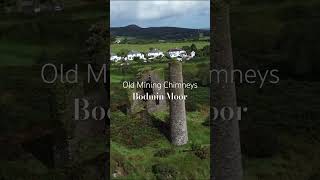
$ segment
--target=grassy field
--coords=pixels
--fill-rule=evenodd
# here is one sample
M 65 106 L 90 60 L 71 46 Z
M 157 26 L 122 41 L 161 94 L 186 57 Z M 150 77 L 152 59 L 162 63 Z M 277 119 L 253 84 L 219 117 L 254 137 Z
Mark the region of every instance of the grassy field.
M 113 53 L 117 53 L 121 51 L 123 49 L 131 50 L 135 50 L 144 52 L 148 52 L 150 48 L 154 48 L 158 49 L 162 51 L 166 51 L 172 48 L 180 48 L 184 46 L 190 46 L 191 44 L 195 44 L 198 49 L 202 48 L 207 45 L 209 45 L 209 42 L 203 41 L 193 41 L 195 42 L 190 41 L 192 42 L 188 42 L 166 43 L 160 43 L 142 44 L 112 44 L 111 46 L 111 50 Z
M 200 87 L 195 90 L 185 91 L 189 98 L 186 103 L 187 109 L 187 119 L 189 139 L 189 143 L 180 147 L 173 146 L 157 124 L 168 123 L 168 111 L 164 111 L 151 114 L 152 122 L 158 122 L 150 124 L 139 118 L 126 115 L 117 109 L 118 105 L 128 103 L 129 92 L 120 85 L 123 80 L 134 80 L 137 73 L 147 67 L 151 69 L 157 69 L 158 72 L 165 71 L 168 67 L 168 63 L 159 63 L 157 64 L 138 64 L 130 65 L 125 76 L 121 73 L 118 66 L 111 66 L 111 106 L 112 110 L 111 117 L 111 173 L 114 179 L 166 179 L 169 175 L 175 179 L 209 179 L 210 175 L 209 147 L 210 141 L 210 128 L 204 125 L 209 114 L 209 104 L 208 100 L 209 94 L 208 87 Z M 185 73 L 196 72 L 200 69 L 198 63 L 184 63 Z M 192 79 L 186 78 L 185 83 Z
M 209 153 L 210 133 L 209 127 L 204 126 L 201 124 L 205 121 L 205 117 L 197 112 L 191 112 L 187 113 L 187 119 L 189 135 L 189 144 L 179 147 L 172 146 L 166 137 L 160 133 L 156 128 L 144 125 L 137 120 L 131 120 L 123 119 L 123 121 L 127 121 L 127 123 L 121 122 L 119 118 L 121 112 L 114 112 L 113 114 L 114 121 L 112 121 L 112 136 L 118 136 L 117 138 L 113 137 L 111 143 L 111 174 L 122 167 L 125 173 L 123 179 L 154 179 L 160 176 L 172 175 L 178 179 L 209 179 L 210 173 L 210 165 L 209 156 L 204 159 L 199 158 L 192 149 L 192 145 L 199 144 L 205 149 L 206 153 Z M 130 131 L 125 133 L 132 133 L 133 137 L 133 141 L 143 142 L 146 144 L 142 147 L 136 148 L 127 147 L 119 138 L 124 131 L 124 127 L 132 129 Z M 154 167 L 156 166 L 160 166 L 165 169 L 169 169 L 172 171 L 166 172 L 155 172 Z M 159 114 L 158 117 L 168 116 L 168 114 Z M 156 154 L 160 152 L 164 152 L 162 156 Z M 131 122 L 129 121 L 135 121 L 135 123 Z
M 72 1 L 67 2 L 66 8 L 61 12 L 56 13 L 53 15 L 49 13 L 43 13 L 40 15 L 34 16 L 14 15 L 5 15 L 0 17 L 0 66 L 17 66 L 21 65 L 28 66 L 35 64 L 39 61 L 56 62 L 61 62 L 70 61 L 77 62 L 80 56 L 79 53 L 84 47 L 84 42 L 88 36 L 88 30 L 93 23 L 103 22 L 107 16 L 99 3 L 90 3 L 83 1 Z
M 34 64 L 42 58 L 49 58 L 53 59 L 59 54 L 63 52 L 64 52 L 64 48 L 68 48 L 66 46 L 62 46 L 58 44 L 54 45 L 43 45 L 35 43 L 34 44 L 30 44 L 22 42 L 14 42 L 6 40 L 4 41 L 0 41 L 0 66 L 29 66 Z
M 318 94 L 320 86 L 319 82 L 305 82 L 291 79 L 282 81 L 277 85 L 266 84 L 262 90 L 254 85 L 237 85 L 238 106 L 249 108 L 248 112 L 244 113 L 240 122 L 241 134 L 241 139 L 245 180 L 271 180 L 275 179 L 292 180 L 308 179 L 317 180 L 320 176 L 319 154 L 320 148 L 318 134 L 320 125 L 317 117 L 320 99 Z M 121 179 L 131 178 L 138 179 L 145 177 L 155 179 L 158 175 L 154 173 L 153 166 L 160 165 L 172 169 L 179 174 L 178 178 L 193 179 L 206 179 L 209 166 L 206 160 L 201 160 L 190 151 L 193 142 L 200 144 L 205 147 L 209 142 L 209 129 L 201 124 L 207 120 L 209 101 L 209 87 L 201 87 L 193 91 L 186 91 L 190 98 L 186 103 L 187 108 L 188 124 L 191 142 L 187 145 L 180 148 L 173 148 L 165 137 L 152 126 L 147 126 L 143 123 L 136 120 L 130 123 L 125 115 L 117 110 L 112 112 L 113 118 L 111 123 L 113 131 L 111 138 L 111 173 L 122 168 L 125 178 L 117 177 Z M 111 104 L 115 104 L 128 98 L 128 94 L 121 92 L 121 80 L 133 80 L 138 71 L 146 65 L 132 65 L 125 79 L 117 68 L 111 65 L 112 95 Z M 185 79 L 189 81 L 199 81 L 196 77 L 200 77 L 197 71 L 203 71 L 200 63 L 184 63 Z M 128 134 L 132 137 L 131 144 L 135 145 L 145 141 L 144 147 L 131 147 L 126 144 L 125 137 L 120 134 Z M 166 157 L 159 157 L 155 155 L 159 150 L 176 149 Z M 147 65 L 156 69 L 168 67 L 166 63 Z M 165 121 L 168 115 L 165 113 L 155 114 L 161 121 Z M 310 150 L 305 154 L 306 148 Z M 292 101 L 297 103 L 287 103 Z
M 240 122 L 244 173 L 244 180 L 320 180 L 320 141 L 319 136 L 320 82 L 315 82 L 298 80 L 293 77 L 281 77 L 281 82 L 275 86 L 267 85 L 262 89 L 252 85 L 245 85 L 237 86 L 237 98 L 238 106 L 248 106 L 248 112 L 243 114 L 243 118 Z M 89 11 L 84 11 L 87 7 L 74 7 L 74 10 L 57 17 L 24 18 L 18 17 L 13 18 L 1 17 L 0 62 L 1 82 L 0 91 L 1 133 L 2 137 L 21 131 L 25 132 L 35 126 L 40 128 L 57 126 L 55 121 L 51 121 L 49 115 L 48 92 L 41 80 L 39 74 L 40 70 L 22 66 L 31 66 L 41 55 L 44 49 L 48 51 L 48 57 L 54 57 L 58 54 L 64 53 L 65 58 L 77 60 L 77 56 L 71 56 L 77 47 L 78 39 L 87 32 L 89 25 L 102 17 L 103 12 L 96 13 L 94 8 Z M 190 95 L 186 103 L 188 111 L 187 115 L 190 143 L 182 147 L 177 148 L 171 146 L 167 138 L 155 127 L 138 120 L 128 121 L 126 115 L 116 109 L 119 102 L 126 102 L 128 95 L 120 86 L 123 80 L 133 80 L 140 69 L 144 68 L 145 64 L 137 64 L 127 71 L 125 77 L 118 66 L 111 66 L 111 104 L 113 109 L 111 123 L 111 174 L 116 171 L 121 172 L 122 176 L 114 179 L 153 179 L 175 175 L 180 179 L 209 179 L 209 157 L 202 159 L 195 153 L 208 152 L 210 127 L 202 125 L 208 120 L 209 90 L 208 86 L 203 86 L 191 92 L 187 91 Z M 253 68 L 263 64 L 269 69 L 270 62 L 281 61 L 278 57 L 274 47 L 278 42 L 286 24 L 301 20 L 310 23 L 305 26 L 300 24 L 290 29 L 298 31 L 290 37 L 304 33 L 311 39 L 318 38 L 309 29 L 317 30 L 318 23 L 314 23 L 318 18 L 317 14 L 319 7 L 317 0 L 311 0 L 306 3 L 305 11 L 316 13 L 312 17 L 304 16 L 304 11 L 296 18 L 286 16 L 293 15 L 286 9 L 305 2 L 297 2 L 288 5 L 284 3 L 245 5 L 231 9 L 231 27 L 234 52 L 235 67 L 242 65 Z M 5 144 L 1 150 L 0 171 L 0 179 L 23 179 L 40 176 L 44 179 L 69 179 L 63 173 L 62 169 L 55 170 L 47 168 L 39 161 L 28 153 L 24 153 L 19 157 L 16 148 Z M 152 47 L 165 51 L 170 48 L 192 45 L 192 41 L 185 43 L 161 43 L 137 45 L 123 44 L 112 45 L 112 49 L 115 53 L 123 49 L 147 51 Z M 185 80 L 206 84 L 204 76 L 200 72 L 207 73 L 208 62 L 184 63 Z M 104 143 L 99 144 L 91 140 L 87 140 L 88 146 L 83 149 L 91 149 L 104 151 Z M 168 114 L 164 112 L 153 114 L 153 118 L 163 122 L 167 120 Z M 162 69 L 168 68 L 166 63 L 152 64 L 153 68 Z M 196 42 L 198 49 L 208 44 L 204 42 Z M 195 151 L 194 145 L 201 145 L 204 149 Z M 92 179 L 97 176 L 91 176 L 83 179 Z M 8 65 L 20 66 L 22 67 L 7 67 Z M 76 174 L 80 174 L 84 171 L 80 169 Z M 39 32 L 46 32 L 40 36 Z M 300 48 L 306 44 L 301 43 Z
M 51 134 L 57 127 L 61 125 L 57 119 L 52 117 L 52 97 L 51 90 L 52 86 L 45 84 L 41 78 L 41 68 L 38 63 L 40 62 L 61 63 L 66 63 L 71 62 L 78 63 L 84 48 L 85 41 L 88 37 L 88 30 L 92 24 L 105 21 L 107 17 L 105 10 L 101 3 L 74 0 L 67 2 L 75 5 L 66 5 L 64 11 L 56 14 L 48 13 L 43 13 L 37 16 L 28 16 L 15 14 L 1 15 L 0 20 L 0 106 L 1 119 L 0 126 L 0 146 L 2 147 L 0 151 L 0 179 L 19 179 L 23 180 L 32 179 L 70 179 L 69 170 L 63 167 L 59 168 L 53 168 L 45 166 L 53 162 L 47 162 L 37 156 L 39 154 L 45 154 L 53 149 L 47 150 L 42 148 L 42 145 L 35 145 L 38 152 L 33 155 L 23 147 L 23 144 L 32 142 L 36 139 L 41 138 L 47 133 Z M 84 146 L 76 151 L 82 151 L 83 153 L 76 164 L 83 163 L 80 165 L 73 164 L 73 173 L 81 176 L 85 179 L 92 179 L 99 176 L 96 171 L 85 173 L 84 169 L 88 170 L 96 166 L 99 153 L 105 152 L 105 143 L 91 138 L 84 138 L 82 141 Z M 51 144 L 47 140 L 44 144 Z
M 296 58 L 300 60 L 304 57 L 299 56 L 295 57 L 295 51 L 303 49 L 305 54 L 314 54 L 311 59 L 318 59 L 319 55 L 313 51 L 311 47 L 318 47 L 319 42 L 318 33 L 320 27 L 319 10 L 319 2 L 313 1 L 305 2 L 290 0 L 282 1 L 247 1 L 247 3 L 240 3 L 231 7 L 231 32 L 233 44 L 235 68 L 277 69 L 281 72 L 279 84 L 266 86 L 261 89 L 254 85 L 241 85 L 237 87 L 238 106 L 248 107 L 248 111 L 240 121 L 241 139 L 245 180 L 301 180 L 315 180 L 320 179 L 320 173 L 319 140 L 319 94 L 315 93 L 320 89 L 319 81 L 311 81 L 310 78 L 293 76 L 294 69 L 288 68 L 295 64 Z M 315 42 L 300 41 L 311 38 Z M 306 57 L 302 60 L 307 62 L 310 57 Z M 288 54 L 293 56 L 288 58 Z

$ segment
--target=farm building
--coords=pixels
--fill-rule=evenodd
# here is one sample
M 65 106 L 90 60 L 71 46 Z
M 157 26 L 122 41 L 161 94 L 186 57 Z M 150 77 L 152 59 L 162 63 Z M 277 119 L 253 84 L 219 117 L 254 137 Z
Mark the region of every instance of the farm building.
M 121 60 L 123 58 L 113 53 L 111 53 L 110 58 L 111 61 L 117 62 Z
M 164 55 L 165 54 L 161 51 L 157 49 L 153 49 L 151 50 L 147 53 L 148 59 L 153 59 L 159 57 L 163 57 Z
M 192 51 L 189 56 L 186 57 L 186 60 L 189 60 L 195 57 L 196 54 L 195 51 Z
M 126 58 L 124 59 L 129 60 L 134 60 L 135 57 L 137 57 L 137 58 L 145 60 L 144 54 L 140 52 L 132 50 L 133 51 L 131 51 L 128 53 Z
M 168 50 L 168 54 L 170 58 L 182 58 L 187 56 L 187 54 L 185 50 L 177 48 L 173 48 L 175 49 L 170 49 Z

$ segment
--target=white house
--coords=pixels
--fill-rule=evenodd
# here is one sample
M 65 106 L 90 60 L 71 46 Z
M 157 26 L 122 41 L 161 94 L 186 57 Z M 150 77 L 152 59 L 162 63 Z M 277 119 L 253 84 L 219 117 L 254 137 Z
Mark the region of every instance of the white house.
M 117 54 L 111 53 L 110 58 L 111 61 L 117 62 L 121 60 L 122 58 L 122 57 L 115 55 Z
M 164 55 L 164 53 L 157 49 L 153 49 L 151 50 L 147 53 L 148 59 L 153 59 L 159 57 L 163 57 Z
M 189 57 L 193 58 L 193 56 L 194 58 L 196 54 L 195 51 L 193 51 L 191 52 Z
M 137 51 L 132 51 L 134 50 L 130 51 L 127 55 L 126 60 L 134 60 L 135 57 L 139 57 L 137 58 L 141 59 L 145 60 L 144 54 Z
M 192 51 L 189 56 L 186 57 L 186 60 L 189 60 L 195 57 L 196 54 L 195 51 Z
M 170 58 L 183 58 L 187 56 L 187 54 L 185 50 L 177 48 L 173 48 L 175 49 L 170 49 L 168 50 L 168 54 Z

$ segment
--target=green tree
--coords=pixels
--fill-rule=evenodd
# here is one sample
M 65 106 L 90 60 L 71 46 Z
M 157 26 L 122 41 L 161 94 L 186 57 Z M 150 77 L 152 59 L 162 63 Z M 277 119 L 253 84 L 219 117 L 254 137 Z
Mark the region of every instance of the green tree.
M 190 47 L 188 46 L 183 46 L 182 49 L 185 50 L 188 54 L 192 51 Z
M 110 35 L 110 42 L 112 43 L 116 41 L 116 37 L 112 35 Z
M 127 56 L 127 55 L 129 52 L 129 50 L 127 49 L 122 49 L 116 54 L 119 56 L 123 57 Z
M 135 57 L 134 56 L 133 61 L 138 62 L 140 62 L 141 61 L 139 57 Z
M 211 46 L 207 45 L 203 47 L 201 51 L 203 57 L 204 56 L 210 56 L 210 47 Z
M 190 46 L 190 50 L 196 52 L 197 52 L 197 48 L 195 44 L 193 44 Z

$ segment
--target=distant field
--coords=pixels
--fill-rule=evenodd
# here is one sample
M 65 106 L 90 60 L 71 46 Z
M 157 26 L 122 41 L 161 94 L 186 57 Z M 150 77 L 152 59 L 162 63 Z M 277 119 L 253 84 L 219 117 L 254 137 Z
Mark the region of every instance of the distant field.
M 43 13 L 41 16 L 37 16 L 7 15 L 0 16 L 0 66 L 30 66 L 35 64 L 39 60 L 50 61 L 54 60 L 63 62 L 70 61 L 77 61 L 79 54 L 78 52 L 81 47 L 81 43 L 84 42 L 88 35 L 88 30 L 92 24 L 104 21 L 106 17 L 105 10 L 101 7 L 101 3 L 90 3 L 80 0 L 67 0 L 64 11 L 55 13 L 55 15 Z
M 40 58 L 42 53 L 45 51 L 49 54 L 56 54 L 63 51 L 63 47 L 59 47 L 58 45 L 51 46 L 47 45 L 46 46 L 35 43 L 30 44 L 24 43 L 4 41 L 0 41 L 0 66 L 21 65 L 32 65 L 34 64 L 36 60 Z
M 162 51 L 167 51 L 168 49 L 175 48 L 180 48 L 184 46 L 190 46 L 191 44 L 195 44 L 197 48 L 202 48 L 207 45 L 209 45 L 209 42 L 201 41 L 193 41 L 195 42 L 189 41 L 191 42 L 186 42 L 168 43 L 159 43 L 141 44 L 112 44 L 111 47 L 111 51 L 114 53 L 118 53 L 122 49 L 135 50 L 139 51 L 146 52 L 150 49 L 148 48 L 156 48 Z

